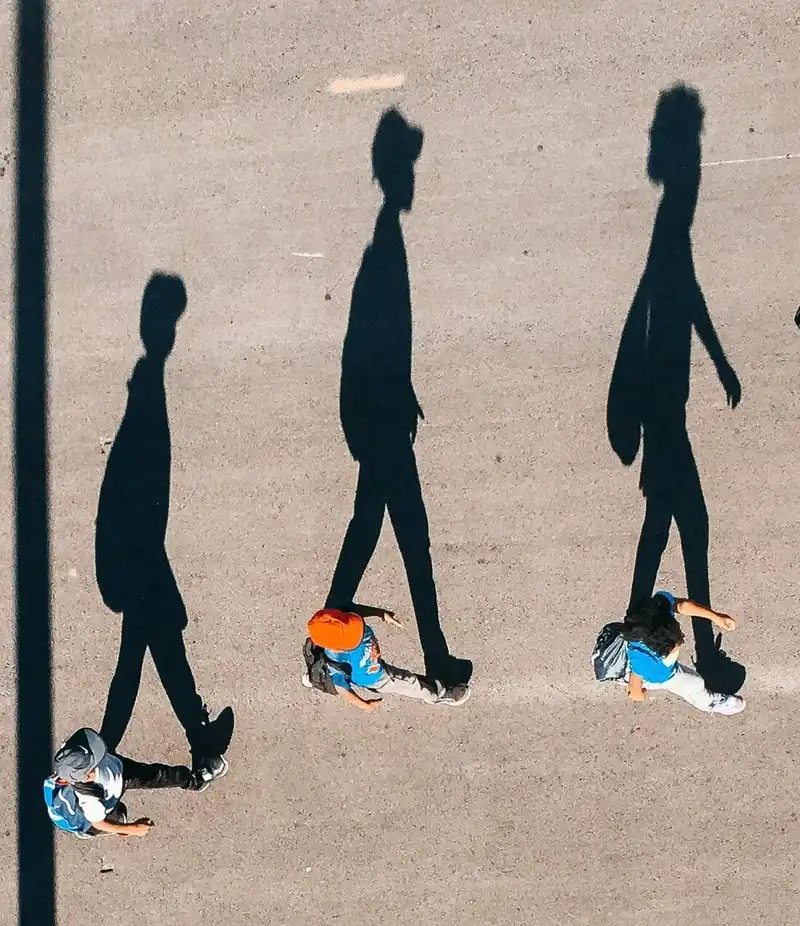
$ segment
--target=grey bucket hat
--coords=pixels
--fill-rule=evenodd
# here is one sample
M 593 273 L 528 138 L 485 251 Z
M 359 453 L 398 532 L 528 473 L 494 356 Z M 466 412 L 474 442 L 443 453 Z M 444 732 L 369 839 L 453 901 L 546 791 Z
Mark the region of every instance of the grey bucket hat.
M 107 753 L 106 745 L 97 732 L 89 728 L 82 728 L 74 733 L 61 747 L 55 754 L 53 763 L 55 775 L 71 784 L 84 782 L 88 774 L 100 763 Z

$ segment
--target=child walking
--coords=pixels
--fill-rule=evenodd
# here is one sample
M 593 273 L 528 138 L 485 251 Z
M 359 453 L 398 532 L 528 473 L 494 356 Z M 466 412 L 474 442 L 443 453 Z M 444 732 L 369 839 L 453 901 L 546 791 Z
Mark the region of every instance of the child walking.
M 698 709 L 710 714 L 735 715 L 745 709 L 745 700 L 740 696 L 709 692 L 703 679 L 696 671 L 678 662 L 680 648 L 684 641 L 684 635 L 676 616 L 705 618 L 721 630 L 732 631 L 737 628 L 734 619 L 685 599 L 678 599 L 668 592 L 659 591 L 653 597 L 640 601 L 629 609 L 623 625 L 622 635 L 626 641 L 629 668 L 628 695 L 634 702 L 647 700 L 649 690 L 662 689 L 678 695 Z
M 158 763 L 145 764 L 109 752 L 103 740 L 97 732 L 89 728 L 82 728 L 74 733 L 57 752 L 53 761 L 54 774 L 44 781 L 44 794 L 49 816 L 56 826 L 82 838 L 106 834 L 122 836 L 145 836 L 153 825 L 153 821 L 145 817 L 129 823 L 127 817 L 127 809 L 121 799 L 125 791 L 135 789 L 177 788 L 197 792 L 205 790 L 211 781 L 228 773 L 228 762 L 221 756 L 211 758 L 193 771 L 185 766 L 170 766 Z
M 349 704 L 368 712 L 374 711 L 380 706 L 383 694 L 394 694 L 421 700 L 429 704 L 443 704 L 454 706 L 464 704 L 470 696 L 470 688 L 465 684 L 448 687 L 442 681 L 419 675 L 409 670 L 396 667 L 383 662 L 376 634 L 360 614 L 327 608 L 317 612 L 307 624 L 311 642 L 321 649 L 330 679 L 338 695 Z M 401 626 L 391 612 L 375 609 L 363 609 L 387 622 Z M 354 688 L 359 688 L 382 697 L 364 699 Z M 305 687 L 313 687 L 307 673 L 302 680 Z

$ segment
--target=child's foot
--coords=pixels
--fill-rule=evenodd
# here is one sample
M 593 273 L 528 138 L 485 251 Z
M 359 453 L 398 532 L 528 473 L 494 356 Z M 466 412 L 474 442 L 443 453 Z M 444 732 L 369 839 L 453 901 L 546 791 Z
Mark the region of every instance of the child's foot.
M 719 694 L 714 696 L 714 700 L 709 713 L 729 716 L 737 714 L 744 710 L 746 705 L 745 699 L 740 696 L 734 695 L 725 695 Z
M 301 679 L 301 683 L 305 688 L 309 689 L 313 688 L 308 672 L 305 672 Z
M 209 786 L 211 782 L 220 778 L 227 774 L 229 767 L 227 760 L 222 756 L 217 756 L 200 761 L 195 769 L 191 774 L 191 779 L 187 789 L 193 791 L 202 792 Z
M 465 703 L 469 698 L 471 694 L 471 690 L 468 685 L 456 685 L 445 689 L 438 703 L 446 704 L 450 706 L 459 706 Z

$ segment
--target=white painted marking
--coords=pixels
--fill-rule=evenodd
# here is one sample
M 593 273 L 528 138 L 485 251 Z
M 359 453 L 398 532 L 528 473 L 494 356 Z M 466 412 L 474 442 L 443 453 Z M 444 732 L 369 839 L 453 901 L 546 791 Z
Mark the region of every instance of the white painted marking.
M 725 160 L 710 161 L 701 163 L 702 168 L 708 167 L 747 164 L 773 161 L 797 159 L 800 158 L 800 153 L 786 153 L 788 154 L 748 158 Z
M 368 91 L 397 89 L 405 83 L 405 74 L 386 74 L 352 79 L 344 78 L 337 78 L 328 85 L 328 92 L 335 94 L 343 94 Z
M 325 255 L 321 252 L 292 252 L 292 256 L 304 258 L 320 258 Z

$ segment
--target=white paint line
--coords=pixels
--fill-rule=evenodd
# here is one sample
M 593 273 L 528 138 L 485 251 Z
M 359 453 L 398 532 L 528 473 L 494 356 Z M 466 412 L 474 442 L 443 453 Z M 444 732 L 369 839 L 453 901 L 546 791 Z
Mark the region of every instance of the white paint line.
M 343 94 L 369 91 L 397 89 L 405 83 L 405 74 L 386 74 L 352 79 L 344 78 L 337 78 L 328 85 L 328 92 L 335 94 Z
M 776 155 L 750 158 L 710 161 L 701 163 L 701 167 L 705 168 L 708 167 L 747 164 L 765 162 L 796 159 L 800 158 L 800 153 L 788 153 L 783 155 Z
M 292 252 L 292 256 L 304 258 L 320 258 L 325 255 L 321 252 Z

